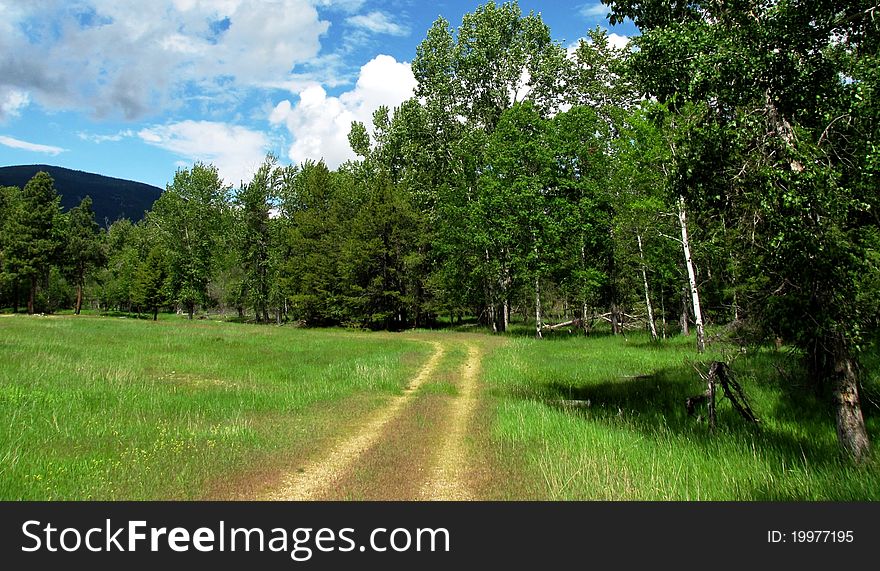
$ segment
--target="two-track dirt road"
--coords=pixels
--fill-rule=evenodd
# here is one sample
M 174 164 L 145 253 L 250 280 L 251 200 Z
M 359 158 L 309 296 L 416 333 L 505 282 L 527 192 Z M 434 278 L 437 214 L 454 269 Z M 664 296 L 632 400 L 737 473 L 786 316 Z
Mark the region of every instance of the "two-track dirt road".
M 486 351 L 486 342 L 469 335 L 425 335 L 411 337 L 431 345 L 432 353 L 409 382 L 403 393 L 392 397 L 324 445 L 315 453 L 258 488 L 251 499 L 270 500 L 481 500 L 478 483 L 485 459 L 479 457 L 474 441 L 476 417 L 480 401 L 479 377 L 482 357 Z

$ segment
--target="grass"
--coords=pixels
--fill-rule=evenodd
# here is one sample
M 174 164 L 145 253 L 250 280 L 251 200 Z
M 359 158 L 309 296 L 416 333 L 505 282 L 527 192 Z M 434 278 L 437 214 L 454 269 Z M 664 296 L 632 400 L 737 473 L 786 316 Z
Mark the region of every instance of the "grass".
M 806 386 L 799 386 L 796 361 L 786 353 L 762 352 L 736 358 L 733 369 L 761 423 L 759 430 L 745 424 L 726 400 L 720 400 L 718 429 L 711 435 L 706 425 L 687 415 L 684 400 L 706 389 L 693 367 L 696 359 L 691 339 L 674 339 L 655 345 L 639 335 L 625 338 L 560 336 L 542 342 L 517 337 L 489 356 L 483 367 L 490 391 L 499 399 L 492 434 L 501 460 L 523 480 L 510 486 L 529 498 L 561 500 L 880 500 L 880 469 L 876 460 L 857 468 L 839 457 L 832 410 Z M 871 400 L 878 390 L 877 371 L 867 367 L 865 409 L 869 433 L 875 443 L 880 435 L 880 414 Z M 699 358 L 705 362 L 721 357 L 716 349 Z
M 429 356 L 432 346 L 391 334 L 252 326 L 163 316 L 159 322 L 115 317 L 48 317 L 0 316 L 0 499 L 184 499 L 232 495 L 239 483 L 278 464 L 297 467 L 297 450 L 307 456 L 323 443 L 329 430 L 345 431 L 352 418 L 397 393 Z M 541 342 L 528 338 L 525 329 L 503 337 L 464 335 L 450 331 L 434 334 L 433 339 L 449 338 L 438 376 L 422 386 L 411 414 L 391 428 L 401 433 L 392 448 L 416 445 L 406 466 L 392 466 L 381 450 L 365 459 L 367 469 L 405 475 L 431 460 L 431 448 L 421 436 L 441 421 L 438 406 L 459 394 L 452 374 L 467 356 L 465 342 L 490 344 L 482 365 L 485 398 L 475 420 L 475 456 L 488 460 L 475 471 L 479 485 L 497 499 L 610 500 L 880 500 L 880 462 L 854 467 L 839 456 L 831 409 L 801 379 L 796 360 L 787 353 L 770 351 L 738 356 L 733 368 L 761 422 L 759 430 L 745 424 L 722 398 L 716 433 L 685 413 L 684 399 L 705 389 L 693 367 L 724 356 L 717 345 L 697 360 L 690 339 L 671 339 L 657 345 L 638 335 L 622 337 L 556 334 Z M 880 441 L 880 354 L 875 350 L 865 355 L 863 407 L 872 441 Z
M 128 319 L 84 317 L 36 317 L 14 316 L 0 319 L 0 499 L 196 499 L 218 478 L 251 467 L 288 448 L 299 438 L 310 438 L 297 423 L 315 407 L 334 405 L 353 395 L 397 393 L 431 351 L 429 346 L 388 336 L 342 331 L 308 331 L 166 318 L 157 323 Z

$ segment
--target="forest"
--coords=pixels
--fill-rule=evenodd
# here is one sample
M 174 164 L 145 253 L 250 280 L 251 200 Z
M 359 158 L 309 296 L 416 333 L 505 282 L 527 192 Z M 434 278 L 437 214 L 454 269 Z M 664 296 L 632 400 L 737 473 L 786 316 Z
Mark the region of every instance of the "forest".
M 192 320 L 209 312 L 229 312 L 244 322 L 396 330 L 475 321 L 498 334 L 525 322 L 539 339 L 564 325 L 572 331 L 609 327 L 612 335 L 639 328 L 658 341 L 673 335 L 692 335 L 698 352 L 719 335 L 745 345 L 784 344 L 801 354 L 813 385 L 834 403 L 840 447 L 857 461 L 868 457 L 869 447 L 859 396 L 860 355 L 874 347 L 880 321 L 880 99 L 879 7 L 863 0 L 716 1 L 606 0 L 612 23 L 629 18 L 642 32 L 624 49 L 615 48 L 599 27 L 571 48 L 556 43 L 539 14 L 524 14 L 515 2 L 483 4 L 456 26 L 440 17 L 428 31 L 411 64 L 418 83 L 415 96 L 396 109 L 378 108 L 370 125 L 352 123 L 348 141 L 359 158 L 332 171 L 321 161 L 287 165 L 269 155 L 250 181 L 230 185 L 210 163 L 179 169 L 151 211 L 136 223 L 120 219 L 104 229 L 95 221 L 90 199 L 64 213 L 50 175 L 39 173 L 22 188 L 6 187 L 0 193 L 0 307 L 37 314 L 65 309 L 148 314 L 175 310 Z

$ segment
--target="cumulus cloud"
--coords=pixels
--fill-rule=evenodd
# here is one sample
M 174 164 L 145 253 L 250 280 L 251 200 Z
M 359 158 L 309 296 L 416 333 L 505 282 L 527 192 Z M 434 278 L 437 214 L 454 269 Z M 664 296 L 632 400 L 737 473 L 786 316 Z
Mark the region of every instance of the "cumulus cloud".
M 177 165 L 197 162 L 210 163 L 217 167 L 225 183 L 236 185 L 243 181 L 248 181 L 264 159 L 270 145 L 265 134 L 239 126 L 216 122 L 187 120 L 180 122 L 146 128 L 137 133 L 138 137 L 148 144 L 165 149 L 190 162 L 177 161 Z
M 354 26 L 376 34 L 386 34 L 396 36 L 405 36 L 409 34 L 409 29 L 392 21 L 384 12 L 375 11 L 368 13 L 350 17 L 345 21 Z
M 599 2 L 594 2 L 596 3 L 583 4 L 578 7 L 578 12 L 584 17 L 591 20 L 600 19 L 604 19 L 610 12 L 610 7 L 606 6 Z
M 6 136 L 0 136 L 0 144 L 12 148 L 32 152 L 43 153 L 55 156 L 67 150 L 60 147 L 33 143 Z
M 0 120 L 10 117 L 16 117 L 20 115 L 22 110 L 30 104 L 30 97 L 27 92 L 15 89 L 8 89 L 6 90 L 0 89 Z
M 112 115 L 133 119 L 174 104 L 195 84 L 202 88 L 242 89 L 267 81 L 278 81 L 319 54 L 321 37 L 330 25 L 319 17 L 316 6 L 327 4 L 319 0 L 154 0 L 146 3 L 141 0 L 46 0 L 28 3 L 0 0 L 0 93 L 29 92 L 34 100 L 49 108 L 88 109 L 98 115 Z
M 392 56 L 379 55 L 361 68 L 355 88 L 336 97 L 328 95 L 324 88 L 317 84 L 307 87 L 298 93 L 299 99 L 295 104 L 288 100 L 281 101 L 274 108 L 269 117 L 271 124 L 286 126 L 293 139 L 288 155 L 292 162 L 298 163 L 307 159 L 316 160 L 323 159 L 332 169 L 355 156 L 349 146 L 347 138 L 352 121 L 361 121 L 370 126 L 373 112 L 382 104 L 392 108 L 413 96 L 416 82 L 409 63 L 396 61 Z
M 618 50 L 622 50 L 628 47 L 631 40 L 631 37 L 620 35 L 616 33 L 608 33 L 608 40 L 610 45 Z

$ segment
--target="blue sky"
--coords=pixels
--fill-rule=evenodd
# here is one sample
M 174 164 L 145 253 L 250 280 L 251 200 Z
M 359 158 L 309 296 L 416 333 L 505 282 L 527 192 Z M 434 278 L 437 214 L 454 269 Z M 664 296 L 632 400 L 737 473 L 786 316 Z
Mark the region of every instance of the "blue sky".
M 414 83 L 409 64 L 432 22 L 441 15 L 457 28 L 464 13 L 472 12 L 482 1 L 355 0 L 63 0 L 0 0 L 0 166 L 45 163 L 165 186 L 176 170 L 199 161 L 215 163 L 226 183 L 237 185 L 247 179 L 269 151 L 287 163 L 324 158 L 332 168 L 353 156 L 346 139 L 351 120 L 368 121 L 378 105 L 393 107 L 411 96 Z M 607 9 L 596 0 L 560 2 L 519 1 L 522 12 L 539 11 L 558 42 L 568 47 L 597 24 L 624 38 L 638 33 L 632 24 L 608 28 Z

